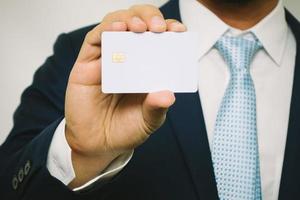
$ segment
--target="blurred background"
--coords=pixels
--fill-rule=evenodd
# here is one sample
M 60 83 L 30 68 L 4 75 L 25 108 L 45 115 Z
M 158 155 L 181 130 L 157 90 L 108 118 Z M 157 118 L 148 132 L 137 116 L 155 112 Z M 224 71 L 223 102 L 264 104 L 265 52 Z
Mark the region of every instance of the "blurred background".
M 0 144 L 4 141 L 12 126 L 12 116 L 14 111 L 19 103 L 22 91 L 31 83 L 34 71 L 44 62 L 47 56 L 51 55 L 53 43 L 59 34 L 63 32 L 67 32 L 85 26 L 99 22 L 106 13 L 117 9 L 130 7 L 128 6 L 139 3 L 150 3 L 159 6 L 168 1 L 166 0 L 72 0 L 22 0 L 0 0 Z M 284 0 L 286 7 L 300 20 L 300 1 L 294 0 Z

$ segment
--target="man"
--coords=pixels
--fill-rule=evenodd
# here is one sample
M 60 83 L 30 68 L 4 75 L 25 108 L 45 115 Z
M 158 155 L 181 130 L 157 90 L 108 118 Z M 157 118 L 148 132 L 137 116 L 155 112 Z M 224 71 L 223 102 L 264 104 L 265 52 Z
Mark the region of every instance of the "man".
M 6 141 L 1 148 L 1 199 L 52 199 L 56 198 L 69 199 L 186 199 L 190 200 L 203 199 L 300 199 L 299 181 L 300 175 L 300 125 L 296 122 L 300 116 L 300 109 L 298 105 L 300 94 L 299 48 L 300 26 L 298 22 L 289 12 L 284 10 L 281 1 L 272 0 L 171 0 L 160 9 L 147 5 L 134 6 L 127 10 L 116 11 L 107 15 L 99 25 L 84 28 L 68 34 L 60 35 L 54 47 L 54 54 L 37 70 L 32 85 L 24 91 L 21 103 L 14 116 L 14 127 Z M 168 90 L 149 94 L 109 95 L 101 93 L 101 32 L 106 31 L 127 31 L 138 32 L 151 31 L 156 32 L 173 31 L 180 32 L 188 30 L 198 32 L 200 41 L 199 64 L 199 92 L 192 94 L 174 94 Z

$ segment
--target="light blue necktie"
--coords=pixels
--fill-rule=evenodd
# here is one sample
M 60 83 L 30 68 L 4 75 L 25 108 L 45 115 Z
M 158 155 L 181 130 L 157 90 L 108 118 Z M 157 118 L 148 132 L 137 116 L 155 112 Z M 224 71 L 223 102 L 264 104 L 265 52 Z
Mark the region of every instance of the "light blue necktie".
M 230 73 L 230 80 L 221 103 L 217 116 L 214 131 L 212 147 L 212 156 L 213 164 L 217 185 L 219 198 L 222 200 L 257 200 L 261 199 L 261 193 L 260 172 L 256 122 L 256 98 L 254 86 L 249 70 L 250 65 L 253 58 L 256 53 L 261 47 L 261 45 L 253 34 L 253 38 L 247 39 L 240 37 L 228 37 L 224 36 L 217 42 L 215 46 L 229 67 Z

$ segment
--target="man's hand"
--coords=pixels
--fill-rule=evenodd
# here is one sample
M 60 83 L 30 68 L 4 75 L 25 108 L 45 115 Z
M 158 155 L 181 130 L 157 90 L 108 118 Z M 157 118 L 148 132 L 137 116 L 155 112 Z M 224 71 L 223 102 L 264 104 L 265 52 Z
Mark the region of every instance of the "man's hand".
M 106 15 L 103 21 L 91 31 L 86 36 L 75 64 L 71 72 L 67 88 L 65 109 L 66 127 L 66 137 L 69 144 L 72 149 L 72 159 L 76 177 L 69 186 L 73 188 L 81 185 L 98 175 L 116 158 L 120 155 L 133 149 L 144 142 L 155 130 L 161 126 L 165 119 L 167 109 L 174 103 L 175 99 L 174 94 L 168 91 L 146 94 L 102 94 L 101 89 L 101 33 L 104 31 L 122 31 L 143 32 L 147 31 L 158 32 L 172 31 L 181 32 L 186 30 L 185 26 L 175 20 L 165 20 L 158 8 L 150 5 L 140 5 L 134 6 L 127 10 L 120 10 Z

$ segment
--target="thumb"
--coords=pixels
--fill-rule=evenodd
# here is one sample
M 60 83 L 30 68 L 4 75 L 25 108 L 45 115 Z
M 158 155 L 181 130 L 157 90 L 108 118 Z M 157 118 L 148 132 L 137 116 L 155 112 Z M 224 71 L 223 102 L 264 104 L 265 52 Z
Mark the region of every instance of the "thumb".
M 80 51 L 76 61 L 71 72 L 69 79 L 71 83 L 89 86 L 97 85 L 101 84 L 101 45 L 100 47 L 101 41 L 101 34 L 105 31 L 126 31 L 127 27 L 126 23 L 122 22 L 113 22 L 112 24 L 108 23 L 102 23 L 97 26 L 87 34 L 84 40 Z
M 175 101 L 175 97 L 173 92 L 167 91 L 161 91 L 159 92 L 151 93 L 147 94 L 142 106 L 144 122 L 147 129 L 147 133 L 150 134 L 160 127 L 163 123 L 166 117 L 166 113 L 168 109 Z

